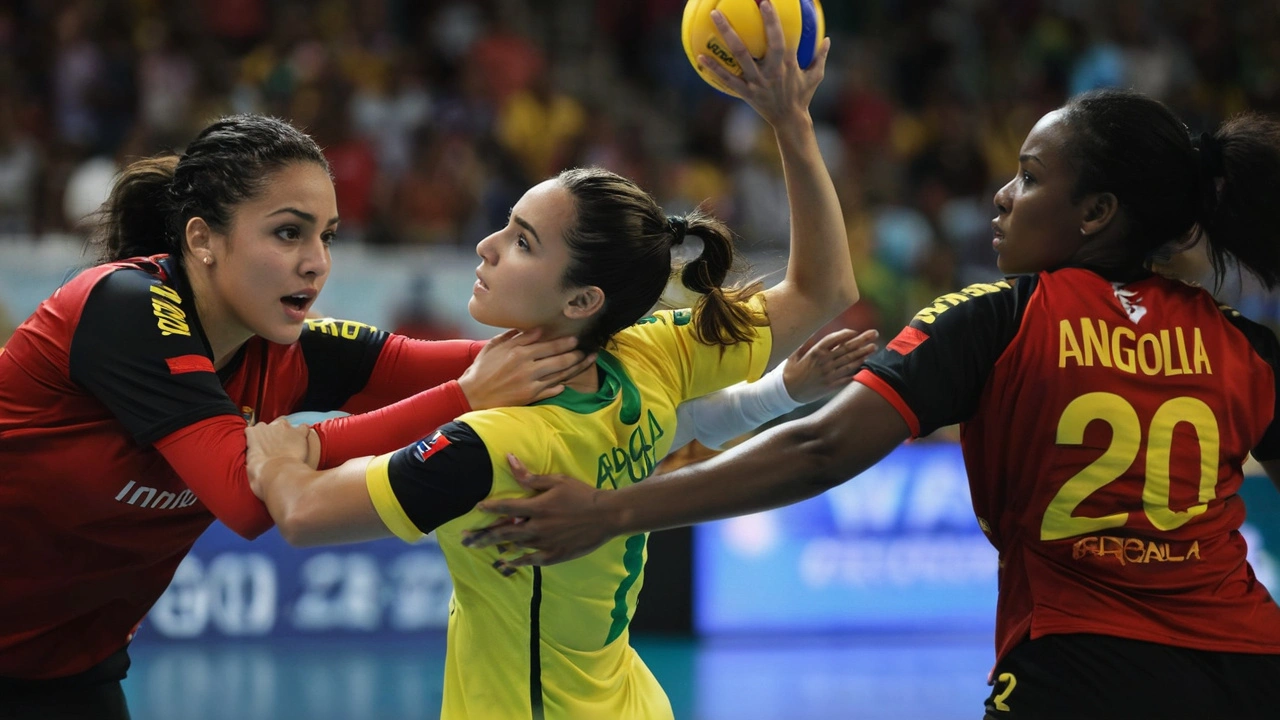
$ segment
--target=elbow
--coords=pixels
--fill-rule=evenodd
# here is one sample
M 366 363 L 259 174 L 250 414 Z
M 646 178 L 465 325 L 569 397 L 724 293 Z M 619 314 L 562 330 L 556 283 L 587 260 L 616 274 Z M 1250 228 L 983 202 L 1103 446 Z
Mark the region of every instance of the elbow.
M 840 284 L 835 289 L 832 295 L 831 303 L 828 309 L 833 316 L 839 315 L 858 302 L 860 298 L 860 293 L 854 276 L 850 273 L 847 281 Z
M 840 432 L 826 424 L 813 421 L 813 417 L 793 423 L 789 440 L 792 446 L 799 450 L 800 456 L 797 460 L 800 466 L 804 468 L 803 477 L 810 496 L 820 494 L 845 482 L 851 477 L 848 466 L 848 459 L 843 451 L 848 441 L 847 437 L 842 438 Z
M 278 513 L 273 509 L 272 514 L 280 534 L 287 544 L 296 548 L 314 547 L 323 543 L 323 537 L 318 531 L 317 524 L 309 517 L 305 507 L 301 507 L 296 503 Z

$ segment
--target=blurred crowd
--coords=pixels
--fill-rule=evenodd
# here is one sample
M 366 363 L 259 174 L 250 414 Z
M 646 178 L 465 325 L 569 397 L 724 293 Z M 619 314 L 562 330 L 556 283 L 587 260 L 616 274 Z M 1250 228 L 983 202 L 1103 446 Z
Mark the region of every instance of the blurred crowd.
M 510 206 L 529 185 L 569 165 L 601 165 L 637 179 L 673 213 L 706 202 L 741 234 L 745 248 L 762 253 L 785 248 L 788 226 L 783 179 L 770 133 L 748 108 L 706 87 L 689 66 L 678 37 L 683 0 L 10 0 L 0 11 L 0 236 L 69 232 L 96 205 L 115 170 L 133 159 L 180 146 L 212 118 L 232 112 L 263 112 L 287 118 L 316 136 L 331 160 L 343 222 L 339 241 L 386 245 L 435 244 L 469 246 L 505 221 Z M 847 322 L 890 332 L 933 296 L 996 275 L 990 244 L 991 196 L 1016 170 L 1018 147 L 1034 120 L 1075 93 L 1103 86 L 1132 87 L 1165 100 L 1198 132 L 1241 110 L 1280 110 L 1280 13 L 1271 0 L 830 0 L 824 6 L 834 52 L 812 112 L 848 218 L 850 239 L 865 299 Z M 1280 325 L 1280 302 L 1231 274 L 1224 292 L 1254 319 Z

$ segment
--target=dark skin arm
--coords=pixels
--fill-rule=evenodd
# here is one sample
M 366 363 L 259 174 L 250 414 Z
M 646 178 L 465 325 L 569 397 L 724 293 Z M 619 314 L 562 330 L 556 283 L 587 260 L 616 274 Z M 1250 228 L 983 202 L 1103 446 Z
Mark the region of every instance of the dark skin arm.
M 911 435 L 905 420 L 885 398 L 860 383 L 853 383 L 814 415 L 781 425 L 715 458 L 617 490 L 604 491 L 565 476 L 529 476 L 515 463 L 517 479 L 528 489 L 541 493 L 533 497 L 486 501 L 479 506 L 486 511 L 523 520 L 501 523 L 471 534 L 463 543 L 476 548 L 510 542 L 536 551 L 508 561 L 510 566 L 555 564 L 586 555 L 612 537 L 670 528 L 752 513 L 801 501 L 842 483 L 872 466 Z

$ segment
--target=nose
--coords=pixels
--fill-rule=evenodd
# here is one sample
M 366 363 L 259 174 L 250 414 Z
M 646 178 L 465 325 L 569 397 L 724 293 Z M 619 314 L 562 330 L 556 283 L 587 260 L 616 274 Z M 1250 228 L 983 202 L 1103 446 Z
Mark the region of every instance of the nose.
M 1016 179 L 1016 178 L 1007 183 L 995 193 L 993 200 L 996 208 L 1001 215 L 1007 214 L 1011 211 L 1012 199 L 1012 193 L 1011 189 Z
M 316 235 L 303 246 L 300 258 L 299 269 L 300 273 L 310 278 L 321 279 L 327 276 L 331 265 L 331 258 L 329 248 L 320 236 Z
M 478 256 L 488 264 L 496 266 L 498 258 L 496 250 L 495 233 L 488 236 L 477 243 L 476 250 Z

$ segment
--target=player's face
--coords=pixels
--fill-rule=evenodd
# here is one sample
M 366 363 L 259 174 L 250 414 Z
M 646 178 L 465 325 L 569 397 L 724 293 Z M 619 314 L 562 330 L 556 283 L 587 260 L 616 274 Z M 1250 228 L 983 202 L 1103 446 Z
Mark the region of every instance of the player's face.
M 208 269 L 223 322 L 284 345 L 298 340 L 308 311 L 325 283 L 330 269 L 329 244 L 333 237 L 338 219 L 334 187 L 324 168 L 312 162 L 297 162 L 284 167 L 269 176 L 260 195 L 234 207 L 227 236 L 215 236 L 211 248 L 215 261 Z
M 993 221 L 993 247 L 998 254 L 997 263 L 1000 270 L 1007 274 L 1031 273 L 1058 267 L 1064 264 L 1078 251 L 1084 239 L 1081 233 L 1082 211 L 1080 205 L 1072 201 L 1071 191 L 1078 174 L 1068 163 L 1064 145 L 1068 130 L 1059 111 L 1054 111 L 1041 118 L 1028 135 L 1020 151 L 1020 167 L 1017 175 L 997 192 L 994 199 L 998 214 Z
M 543 182 L 526 192 L 513 208 L 507 225 L 477 244 L 477 253 L 481 259 L 468 308 L 473 318 L 486 325 L 525 330 L 543 327 L 555 335 L 564 335 L 574 331 L 565 313 L 576 291 L 562 284 L 571 257 L 562 235 L 574 220 L 574 202 L 570 193 L 554 179 Z

